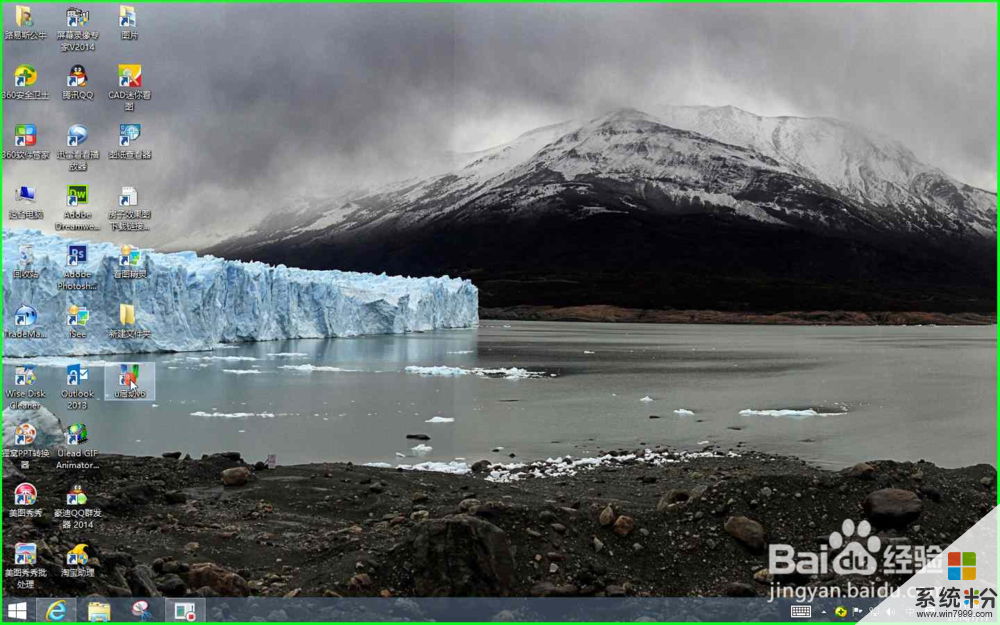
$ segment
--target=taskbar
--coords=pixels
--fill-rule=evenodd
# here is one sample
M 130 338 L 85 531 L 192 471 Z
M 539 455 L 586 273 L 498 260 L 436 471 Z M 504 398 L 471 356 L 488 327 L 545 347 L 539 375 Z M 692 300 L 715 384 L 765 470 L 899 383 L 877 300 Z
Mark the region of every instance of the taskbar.
M 90 596 L 81 598 L 48 598 L 4 597 L 3 622 L 313 622 L 370 622 L 374 621 L 451 622 L 743 622 L 751 621 L 824 622 L 855 623 L 879 608 L 880 599 L 817 599 L 808 603 L 790 599 L 746 598 L 353 598 L 269 598 L 257 597 L 241 598 L 201 597 L 187 598 L 103 598 Z M 914 617 L 900 614 L 898 621 L 912 621 Z

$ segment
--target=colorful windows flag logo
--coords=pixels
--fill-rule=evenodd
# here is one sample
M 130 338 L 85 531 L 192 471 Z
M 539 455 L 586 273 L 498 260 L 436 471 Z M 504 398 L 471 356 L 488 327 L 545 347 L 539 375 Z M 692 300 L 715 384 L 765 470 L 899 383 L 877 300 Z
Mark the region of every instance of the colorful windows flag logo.
M 980 590 L 971 589 L 973 590 L 967 589 L 963 591 L 965 596 L 963 603 L 969 607 L 974 607 L 980 605 Z
M 958 581 L 976 580 L 976 552 L 948 552 L 947 556 L 948 572 L 948 579 Z

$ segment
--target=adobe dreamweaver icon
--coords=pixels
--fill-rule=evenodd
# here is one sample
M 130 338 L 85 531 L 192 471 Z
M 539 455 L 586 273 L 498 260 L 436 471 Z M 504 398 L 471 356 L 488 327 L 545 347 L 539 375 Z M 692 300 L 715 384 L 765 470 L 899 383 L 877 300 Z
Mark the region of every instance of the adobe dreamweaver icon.
M 976 552 L 948 552 L 947 556 L 948 572 L 948 579 L 959 581 L 976 579 Z

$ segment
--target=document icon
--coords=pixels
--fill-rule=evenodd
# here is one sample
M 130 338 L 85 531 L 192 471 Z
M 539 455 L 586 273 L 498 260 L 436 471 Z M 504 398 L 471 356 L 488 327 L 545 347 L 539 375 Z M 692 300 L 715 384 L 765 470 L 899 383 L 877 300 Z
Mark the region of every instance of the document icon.
M 122 187 L 119 204 L 119 206 L 137 206 L 138 202 L 136 189 L 132 187 Z
M 120 304 L 120 320 L 123 325 L 131 325 L 135 323 L 135 312 L 134 305 L 124 304 Z

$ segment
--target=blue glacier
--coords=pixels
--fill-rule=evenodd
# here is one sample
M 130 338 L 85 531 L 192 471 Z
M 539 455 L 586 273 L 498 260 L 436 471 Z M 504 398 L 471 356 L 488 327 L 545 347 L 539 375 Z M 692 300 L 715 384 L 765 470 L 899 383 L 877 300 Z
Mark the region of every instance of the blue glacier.
M 228 260 L 189 252 L 161 253 L 142 250 L 140 265 L 129 269 L 147 271 L 144 279 L 116 279 L 121 247 L 108 243 L 97 243 L 44 234 L 36 230 L 3 230 L 4 357 L 22 357 L 208 350 L 221 343 L 355 336 L 471 327 L 478 322 L 478 289 L 468 280 L 445 277 L 416 278 L 336 271 L 317 271 Z M 38 321 L 32 326 L 15 326 L 14 310 L 26 305 L 38 311 Z M 67 266 L 68 245 L 88 244 L 87 260 L 75 267 Z M 71 305 L 88 310 L 90 317 L 85 327 L 70 328 L 67 319 Z M 134 305 L 135 324 L 123 326 L 120 316 L 120 304 Z M 111 335 L 124 329 L 148 332 L 148 337 L 120 338 Z M 37 279 L 15 279 L 15 270 L 37 271 Z M 32 262 L 26 266 L 19 256 L 23 246 L 31 246 Z M 34 331 L 45 338 L 17 338 L 18 331 Z M 64 278 L 68 271 L 92 274 L 90 278 Z M 70 338 L 70 331 L 85 332 L 86 338 Z M 73 288 L 93 282 L 93 291 Z

